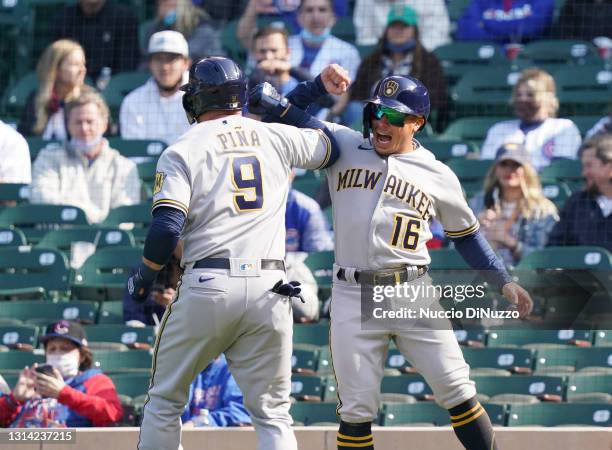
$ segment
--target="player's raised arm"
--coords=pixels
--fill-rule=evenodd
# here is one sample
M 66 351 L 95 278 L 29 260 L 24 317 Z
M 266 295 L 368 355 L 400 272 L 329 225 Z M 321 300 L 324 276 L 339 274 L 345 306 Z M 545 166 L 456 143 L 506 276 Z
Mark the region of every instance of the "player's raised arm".
M 314 80 L 301 82 L 291 91 L 287 94 L 287 98 L 290 103 L 299 108 L 305 110 L 313 103 L 327 94 L 338 95 L 344 94 L 348 90 L 351 80 L 346 69 L 337 64 L 330 64 L 324 68 L 322 72 Z

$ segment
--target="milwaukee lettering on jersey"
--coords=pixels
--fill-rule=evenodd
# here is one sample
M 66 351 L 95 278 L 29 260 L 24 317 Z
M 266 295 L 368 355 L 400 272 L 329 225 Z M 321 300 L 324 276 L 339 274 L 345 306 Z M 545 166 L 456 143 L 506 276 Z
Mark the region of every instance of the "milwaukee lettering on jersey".
M 394 197 L 405 202 L 417 211 L 420 217 L 424 220 L 429 220 L 432 214 L 430 211 L 433 207 L 433 200 L 429 197 L 421 190 L 412 184 L 393 175 L 390 175 L 387 179 L 383 191 L 384 194 Z
M 375 172 L 367 169 L 359 168 L 352 168 L 338 173 L 337 191 L 350 188 L 360 188 L 373 190 L 378 182 L 383 172 Z

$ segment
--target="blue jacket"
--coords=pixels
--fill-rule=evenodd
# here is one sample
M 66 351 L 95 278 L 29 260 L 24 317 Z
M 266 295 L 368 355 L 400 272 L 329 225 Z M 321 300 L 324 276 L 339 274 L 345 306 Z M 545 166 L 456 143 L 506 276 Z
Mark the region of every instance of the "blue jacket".
M 329 225 L 317 202 L 313 199 L 302 193 L 290 188 L 287 199 L 285 220 L 286 236 L 286 251 L 291 252 L 309 252 L 333 250 L 333 240 Z
M 251 424 L 251 419 L 243 403 L 243 396 L 238 386 L 230 372 L 224 355 L 222 354 L 197 376 L 190 386 L 189 401 L 181 418 L 184 423 L 198 416 L 201 409 L 208 409 L 211 426 L 220 427 L 237 426 L 241 424 Z
M 541 38 L 548 29 L 552 23 L 554 7 L 554 0 L 507 0 L 511 5 L 508 11 L 504 9 L 505 0 L 472 0 L 470 4 L 466 9 L 458 23 L 456 35 L 457 40 L 477 40 L 503 42 L 519 42 Z

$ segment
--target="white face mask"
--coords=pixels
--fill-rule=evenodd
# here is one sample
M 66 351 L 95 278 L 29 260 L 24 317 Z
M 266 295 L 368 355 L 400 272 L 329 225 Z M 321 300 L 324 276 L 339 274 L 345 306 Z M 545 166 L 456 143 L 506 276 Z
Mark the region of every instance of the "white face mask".
M 95 148 L 99 145 L 103 138 L 101 135 L 100 137 L 91 141 L 88 141 L 72 137 L 69 142 L 69 145 L 75 152 L 83 154 L 88 154 Z
M 58 370 L 64 379 L 66 379 L 75 376 L 78 372 L 80 360 L 80 352 L 76 349 L 67 353 L 59 354 L 46 354 L 46 362 Z

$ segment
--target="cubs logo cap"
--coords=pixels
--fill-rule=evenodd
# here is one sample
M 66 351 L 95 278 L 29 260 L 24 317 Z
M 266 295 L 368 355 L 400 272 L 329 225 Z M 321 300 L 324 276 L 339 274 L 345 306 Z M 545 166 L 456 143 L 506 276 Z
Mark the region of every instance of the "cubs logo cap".
M 69 340 L 79 346 L 79 347 L 88 345 L 85 332 L 82 326 L 76 322 L 65 320 L 61 320 L 48 325 L 47 327 L 45 335 L 40 337 L 40 342 L 44 343 L 53 338 L 63 338 Z

